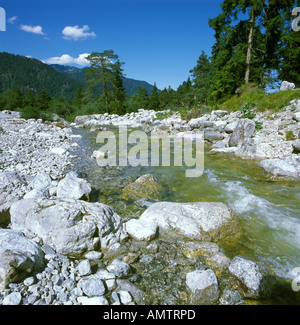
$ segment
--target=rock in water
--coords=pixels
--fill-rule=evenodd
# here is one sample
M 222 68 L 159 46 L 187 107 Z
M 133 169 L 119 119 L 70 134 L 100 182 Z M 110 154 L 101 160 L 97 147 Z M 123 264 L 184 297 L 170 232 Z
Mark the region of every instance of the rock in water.
M 151 221 L 155 223 L 163 230 L 173 230 L 185 237 L 207 241 L 217 241 L 236 234 L 238 228 L 236 219 L 233 215 L 231 210 L 223 203 L 210 202 L 188 203 L 157 202 L 153 204 L 141 215 L 140 220 Z
M 162 192 L 162 187 L 157 181 L 151 174 L 147 174 L 140 177 L 134 182 L 129 184 L 123 189 L 123 193 L 122 198 L 127 200 L 130 199 L 144 198 L 153 199 L 157 199 L 161 198 Z
M 271 269 L 265 262 L 255 261 L 240 256 L 236 256 L 230 263 L 228 269 L 231 274 L 239 281 L 241 291 L 246 298 L 254 298 L 254 299 L 271 296 L 272 292 L 275 287 L 276 283 L 275 273 Z
M 277 178 L 291 178 L 297 180 L 299 179 L 298 170 L 297 172 L 297 167 L 289 162 L 283 159 L 266 159 L 268 160 L 264 160 L 260 163 L 260 167 L 261 167 L 268 173 L 272 175 Z

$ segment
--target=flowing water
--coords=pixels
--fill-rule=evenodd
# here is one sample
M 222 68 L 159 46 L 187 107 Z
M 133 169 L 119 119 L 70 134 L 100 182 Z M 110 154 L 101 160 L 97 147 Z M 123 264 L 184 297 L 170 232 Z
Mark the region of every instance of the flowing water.
M 280 277 L 293 279 L 292 269 L 300 266 L 300 184 L 295 182 L 279 182 L 269 181 L 257 162 L 238 158 L 232 154 L 222 154 L 212 155 L 208 154 L 209 148 L 206 148 L 204 174 L 198 178 L 185 178 L 185 167 L 99 167 L 95 159 L 90 158 L 94 150 L 98 149 L 102 146 L 96 143 L 96 134 L 84 129 L 74 129 L 74 134 L 79 134 L 83 137 L 78 143 L 80 147 L 72 153 L 78 157 L 74 161 L 74 168 L 82 178 L 86 178 L 93 188 L 92 200 L 111 205 L 125 221 L 139 216 L 153 201 L 146 199 L 140 199 L 133 201 L 126 201 L 121 198 L 122 190 L 127 184 L 135 180 L 142 175 L 151 173 L 163 186 L 162 201 L 181 202 L 222 202 L 228 205 L 239 219 L 243 233 L 237 245 L 225 244 L 222 248 L 225 254 L 230 257 L 242 255 L 268 261 L 273 269 Z

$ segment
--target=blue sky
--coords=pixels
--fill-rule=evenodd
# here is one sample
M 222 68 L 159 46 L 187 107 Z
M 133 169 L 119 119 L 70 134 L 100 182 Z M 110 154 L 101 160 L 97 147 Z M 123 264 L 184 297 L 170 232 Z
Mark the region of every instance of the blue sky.
M 189 77 L 189 72 L 196 64 L 198 58 L 203 50 L 209 55 L 214 41 L 214 32 L 208 25 L 208 19 L 216 17 L 221 11 L 220 6 L 221 0 L 79 0 L 0 0 L 0 7 L 5 8 L 7 21 L 5 32 L 0 32 L 0 51 L 32 57 L 48 63 L 56 63 L 84 67 L 86 54 L 112 49 L 118 54 L 121 61 L 125 62 L 124 71 L 126 77 L 146 81 L 152 84 L 156 83 L 160 90 L 170 85 L 174 90 Z

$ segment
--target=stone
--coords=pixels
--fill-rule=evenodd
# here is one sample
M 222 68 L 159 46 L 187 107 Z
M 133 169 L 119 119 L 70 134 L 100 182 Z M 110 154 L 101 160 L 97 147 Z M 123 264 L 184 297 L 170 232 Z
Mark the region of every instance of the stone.
M 262 168 L 268 173 L 274 176 L 275 177 L 285 177 L 295 179 L 299 179 L 297 168 L 288 162 L 282 159 L 277 158 L 275 159 L 268 159 L 261 161 L 260 166 Z
M 161 198 L 163 188 L 151 174 L 146 174 L 138 178 L 135 182 L 131 183 L 124 187 L 122 196 L 122 199 L 129 200 L 140 198 L 157 199 Z
M 293 83 L 291 83 L 287 81 L 283 81 L 280 87 L 280 91 L 293 90 L 295 89 L 295 84 Z
M 77 268 L 80 275 L 83 276 L 90 275 L 92 272 L 91 265 L 88 259 L 82 261 L 78 264 Z
M 296 112 L 298 113 L 293 114 L 293 120 L 297 121 L 298 123 L 300 120 L 300 112 Z
M 208 131 L 204 131 L 204 140 L 208 141 L 209 142 L 219 141 L 224 139 L 225 135 L 218 131 L 212 131 L 206 130 Z
M 255 131 L 255 122 L 249 119 L 240 119 L 236 127 L 232 133 L 231 135 L 228 143 L 229 147 L 236 147 L 241 146 L 245 139 L 250 138 L 252 137 Z
M 1 171 L 0 174 L 0 224 L 9 221 L 9 209 L 12 203 L 20 199 L 22 195 L 18 194 L 17 191 L 26 185 L 26 180 L 20 175 L 14 172 L 5 172 Z M 25 194 L 25 187 L 24 190 L 21 190 L 21 193 Z
M 118 292 L 120 299 L 121 303 L 125 305 L 131 302 L 132 302 L 132 298 L 129 292 L 125 290 L 121 290 Z
M 157 224 L 161 230 L 169 231 L 172 230 L 185 237 L 199 240 L 210 241 L 217 241 L 233 235 L 237 232 L 237 221 L 232 212 L 225 204 L 217 202 L 206 202 L 184 203 L 162 202 L 152 204 L 141 216 L 139 220 L 151 221 Z
M 151 222 L 136 219 L 132 219 L 130 220 L 124 224 L 124 228 L 130 236 L 132 238 L 135 240 L 140 241 L 151 241 L 155 236 L 157 232 L 158 228 L 158 227 L 155 223 L 150 221 Z
M 293 148 L 293 152 L 297 154 L 299 154 L 300 152 L 300 139 L 299 139 L 295 141 L 294 140 L 292 144 Z
M 219 118 L 221 118 L 228 114 L 228 112 L 223 110 L 214 110 L 216 111 L 212 111 L 211 114 L 211 115 L 215 115 Z
M 37 190 L 37 191 L 41 190 L 45 190 L 46 188 L 50 186 L 52 181 L 50 175 L 44 172 L 39 172 L 33 180 L 29 185 L 33 190 Z
M 194 259 L 201 255 L 208 257 L 212 256 L 219 252 L 219 248 L 217 244 L 216 243 L 208 242 L 185 242 L 182 248 L 183 253 L 186 257 Z
M 10 229 L 0 229 L 0 290 L 6 288 L 10 283 L 24 280 L 33 271 L 40 271 L 44 266 L 44 255 L 42 250 L 37 243 L 27 238 L 20 232 Z
M 219 299 L 220 305 L 242 305 L 244 304 L 244 300 L 242 298 L 240 294 L 237 290 L 227 289 L 226 288 Z
M 107 267 L 107 270 L 115 275 L 115 276 L 120 277 L 128 275 L 130 271 L 130 265 L 124 262 L 123 262 L 118 259 L 114 259 L 111 264 Z
M 235 122 L 232 122 L 226 125 L 226 127 L 224 129 L 225 132 L 229 134 L 233 133 L 233 132 L 236 127 L 238 123 L 238 121 L 233 121 Z
M 111 207 L 100 203 L 92 203 L 71 199 L 25 199 L 16 202 L 12 205 L 10 211 L 12 228 L 21 231 L 29 231 L 42 238 L 44 243 L 55 249 L 56 252 L 71 257 L 81 257 L 83 253 L 96 250 L 101 243 L 101 248 L 105 249 L 120 240 L 124 234 L 121 218 L 115 212 Z
M 272 270 L 267 263 L 264 262 L 247 259 L 241 256 L 235 256 L 229 265 L 228 269 L 230 273 L 234 278 L 238 280 L 240 292 L 242 292 L 243 296 L 247 298 L 252 298 L 254 299 L 270 297 L 276 285 L 276 281 L 275 274 Z
M 64 179 L 63 179 L 58 183 L 56 192 L 58 198 L 63 198 L 84 199 L 88 199 L 91 191 L 91 186 L 86 180 L 78 178 L 76 174 L 73 172 L 69 172 Z
M 102 296 L 98 297 L 93 297 L 79 296 L 81 297 L 77 297 L 77 301 L 82 305 L 109 305 L 109 304 L 106 298 Z
M 12 292 L 12 293 L 6 296 L 3 301 L 3 305 L 19 305 L 21 303 L 22 297 L 20 293 L 18 292 Z
M 101 259 L 101 258 L 103 254 L 101 252 L 95 251 L 92 251 L 88 252 L 86 255 L 85 253 L 85 258 L 87 258 L 89 260 L 97 260 Z
M 90 276 L 82 278 L 79 280 L 78 285 L 81 288 L 85 295 L 89 296 L 87 297 L 92 297 L 101 296 L 105 294 L 105 287 L 103 282 L 98 276 L 94 275 L 90 275 Z
M 50 151 L 51 153 L 59 155 L 62 155 L 66 153 L 66 149 L 59 147 L 54 147 L 56 148 L 51 148 Z
M 219 293 L 218 284 L 217 278 L 215 274 L 212 270 L 208 269 L 209 270 L 197 270 L 190 272 L 186 275 L 186 283 L 188 291 L 190 295 L 189 300 L 191 305 L 211 305 L 216 303 L 219 297 Z

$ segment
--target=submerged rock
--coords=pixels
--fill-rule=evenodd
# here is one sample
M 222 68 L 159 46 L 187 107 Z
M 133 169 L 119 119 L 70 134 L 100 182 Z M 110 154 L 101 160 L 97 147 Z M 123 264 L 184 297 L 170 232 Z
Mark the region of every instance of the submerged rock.
M 141 198 L 156 199 L 162 198 L 161 197 L 163 188 L 151 174 L 147 174 L 140 177 L 134 182 L 129 184 L 123 189 L 123 193 L 122 198 L 126 200 Z
M 185 237 L 207 241 L 216 241 L 227 238 L 229 236 L 234 236 L 237 232 L 237 222 L 230 209 L 225 204 L 216 202 L 181 203 L 161 202 L 152 204 L 141 216 L 140 220 L 152 221 L 158 225 L 163 230 L 172 230 Z

